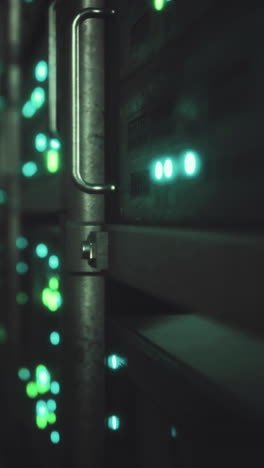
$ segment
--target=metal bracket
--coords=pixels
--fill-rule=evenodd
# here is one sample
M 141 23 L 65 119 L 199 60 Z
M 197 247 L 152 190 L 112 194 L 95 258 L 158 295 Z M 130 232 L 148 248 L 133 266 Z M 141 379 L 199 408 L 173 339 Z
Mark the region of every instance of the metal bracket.
M 82 258 L 86 260 L 90 266 L 90 267 L 95 268 L 101 270 L 106 270 L 108 267 L 108 232 L 98 231 L 92 231 L 88 236 L 86 241 L 82 241 Z

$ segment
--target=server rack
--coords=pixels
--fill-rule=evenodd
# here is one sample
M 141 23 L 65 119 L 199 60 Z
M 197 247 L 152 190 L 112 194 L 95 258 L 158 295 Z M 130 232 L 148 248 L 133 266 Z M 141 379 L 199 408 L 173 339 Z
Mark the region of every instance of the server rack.
M 2 392 L 3 409 L 8 429 L 4 431 L 3 455 L 8 466 L 17 466 L 17 453 L 30 464 L 77 467 L 128 466 L 150 467 L 262 466 L 263 405 L 262 255 L 262 143 L 261 139 L 262 61 L 260 46 L 263 9 L 255 3 L 238 7 L 234 1 L 226 7 L 208 2 L 143 1 L 91 0 L 22 3 L 12 0 L 3 3 L 2 14 L 7 27 L 1 43 L 7 45 L 5 82 L 7 107 L 3 114 L 1 176 L 3 204 L 1 216 L 8 274 L 3 273 L 3 295 L 7 311 L 2 313 L 3 345 L 13 357 L 1 363 L 6 380 Z

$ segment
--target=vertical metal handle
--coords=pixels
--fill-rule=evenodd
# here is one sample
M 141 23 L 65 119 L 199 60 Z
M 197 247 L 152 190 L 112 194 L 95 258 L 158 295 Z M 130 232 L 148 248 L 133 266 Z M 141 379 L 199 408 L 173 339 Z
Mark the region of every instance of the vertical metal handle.
M 103 19 L 114 14 L 114 11 L 110 9 L 103 9 L 87 8 L 80 11 L 73 21 L 72 26 L 72 116 L 73 120 L 72 124 L 72 174 L 74 182 L 81 191 L 91 194 L 101 194 L 116 190 L 115 186 L 110 184 L 91 184 L 86 182 L 81 175 L 80 162 L 80 92 L 79 85 L 80 81 L 79 72 L 79 59 L 80 55 L 79 34 L 81 23 L 86 19 L 96 18 Z
M 49 21 L 48 28 L 49 32 L 48 47 L 48 54 L 49 74 L 48 89 L 49 111 L 49 129 L 52 134 L 57 134 L 57 70 L 57 61 L 56 26 L 56 8 L 57 0 L 56 0 L 51 3 L 49 10 Z

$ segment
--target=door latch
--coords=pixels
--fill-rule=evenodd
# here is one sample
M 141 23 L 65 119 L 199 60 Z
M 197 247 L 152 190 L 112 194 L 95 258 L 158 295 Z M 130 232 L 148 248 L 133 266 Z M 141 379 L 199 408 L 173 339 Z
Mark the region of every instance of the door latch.
M 93 231 L 89 233 L 89 234 L 86 240 L 82 242 L 82 258 L 86 260 L 90 266 L 90 267 L 94 268 L 98 270 L 106 270 L 108 267 L 108 233 L 101 231 Z

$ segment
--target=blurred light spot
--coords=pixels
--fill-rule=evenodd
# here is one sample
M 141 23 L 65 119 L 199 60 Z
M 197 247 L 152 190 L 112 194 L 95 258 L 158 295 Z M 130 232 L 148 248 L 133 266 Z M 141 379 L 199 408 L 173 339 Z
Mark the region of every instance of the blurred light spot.
M 40 152 L 44 152 L 47 148 L 48 142 L 47 136 L 45 134 L 41 133 L 40 133 L 35 136 L 35 146 L 36 150 Z
M 34 106 L 32 102 L 28 101 L 24 104 L 24 105 L 22 109 L 22 114 L 25 118 L 29 118 L 33 117 L 36 111 L 36 107 Z
M 59 333 L 54 331 L 50 335 L 50 341 L 52 345 L 56 345 L 55 346 L 60 344 L 60 335 Z
M 3 324 L 0 324 L 0 344 L 4 344 L 6 343 L 8 338 L 8 334 L 6 328 Z
M 54 150 L 59 150 L 61 148 L 61 144 L 59 140 L 56 138 L 52 138 L 50 141 L 50 148 Z
M 60 442 L 60 435 L 58 431 L 52 431 L 50 435 L 50 439 L 52 443 L 57 444 Z
M 26 387 L 26 391 L 27 395 L 31 398 L 35 398 L 38 394 L 37 384 L 34 382 L 29 382 Z
M 108 418 L 108 428 L 115 431 L 119 429 L 120 425 L 120 419 L 116 416 L 114 415 Z
M 58 256 L 54 255 L 53 255 L 49 257 L 49 262 L 48 260 L 49 266 L 52 269 L 57 269 L 59 266 L 59 260 Z
M 37 172 L 37 166 L 35 162 L 29 161 L 30 162 L 26 162 L 22 167 L 22 174 L 26 177 L 30 177 L 34 176 Z
M 35 76 L 36 80 L 40 82 L 44 82 L 47 78 L 48 74 L 48 65 L 46 61 L 42 60 L 39 62 L 38 62 L 35 68 Z
M 31 94 L 31 102 L 37 109 L 41 107 L 44 103 L 46 99 L 46 95 L 45 90 L 41 87 L 36 87 Z
M 52 412 L 56 411 L 57 405 L 55 400 L 53 399 L 51 399 L 47 401 L 47 407 L 50 412 Z
M 16 264 L 16 269 L 17 273 L 23 275 L 21 274 L 25 274 L 27 273 L 29 268 L 27 264 L 26 263 L 21 261 Z
M 19 292 L 18 294 L 17 292 L 16 299 L 17 303 L 20 305 L 26 304 L 28 302 L 28 298 L 29 299 L 27 294 L 23 292 Z
M 25 381 L 29 380 L 31 375 L 29 369 L 25 368 L 20 368 L 18 372 L 18 375 L 19 379 Z
M 28 240 L 24 237 L 21 236 L 16 239 L 16 247 L 19 249 L 25 249 L 28 245 Z
M 52 394 L 56 395 L 60 393 L 60 384 L 57 382 L 55 381 L 51 383 L 50 390 Z
M 48 248 L 45 244 L 41 243 L 37 245 L 35 251 L 36 251 L 36 255 L 40 258 L 45 258 L 48 254 Z
M 55 150 L 51 149 L 52 150 L 47 151 L 46 159 L 46 163 L 47 169 L 50 173 L 56 173 L 59 169 L 59 152 Z

